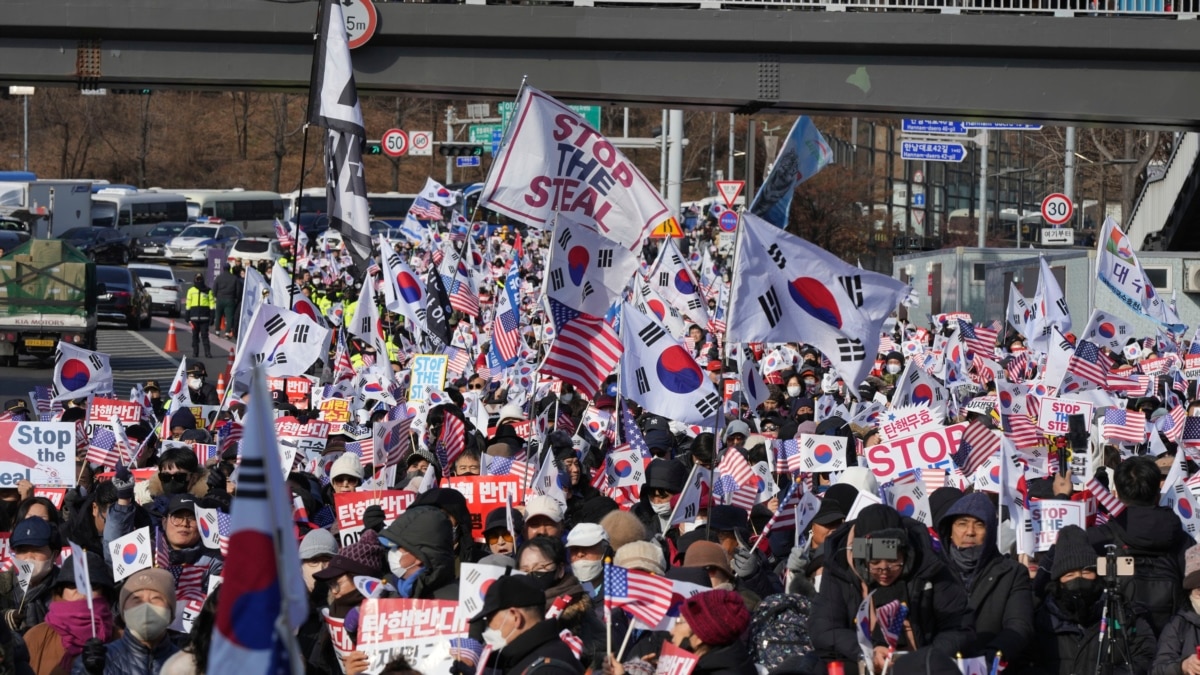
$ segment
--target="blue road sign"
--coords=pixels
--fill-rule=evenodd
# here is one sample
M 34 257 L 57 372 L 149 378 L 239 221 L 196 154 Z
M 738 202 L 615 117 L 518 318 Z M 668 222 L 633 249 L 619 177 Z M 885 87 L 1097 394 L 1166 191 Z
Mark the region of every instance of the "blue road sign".
M 923 193 L 914 193 L 912 196 L 912 206 L 917 207 L 924 207 L 926 204 L 926 195 Z
M 1039 124 L 1007 123 L 993 122 L 964 122 L 960 124 L 966 129 L 991 130 L 1014 130 L 1018 131 L 1027 130 L 1040 130 L 1044 127 Z
M 479 167 L 481 164 L 479 156 L 460 156 L 455 158 L 456 162 L 456 167 L 460 168 L 469 167 Z
M 917 119 L 902 119 L 902 131 L 907 132 L 920 133 L 955 134 L 959 135 L 966 134 L 966 129 L 963 122 L 954 121 Z
M 960 143 L 944 143 L 917 141 L 902 141 L 901 155 L 902 159 L 947 162 L 960 162 L 964 160 L 966 155 L 966 148 Z
M 739 218 L 737 213 L 732 210 L 727 210 L 722 212 L 719 218 L 719 226 L 722 231 L 727 232 L 734 232 L 737 227 Z
M 490 151 L 494 156 L 497 152 L 498 146 L 502 139 L 502 129 L 493 129 L 491 137 L 491 146 Z

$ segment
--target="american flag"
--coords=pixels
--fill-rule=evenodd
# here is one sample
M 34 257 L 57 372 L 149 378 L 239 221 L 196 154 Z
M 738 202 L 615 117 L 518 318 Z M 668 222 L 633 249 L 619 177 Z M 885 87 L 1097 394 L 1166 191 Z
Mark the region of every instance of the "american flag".
M 416 197 L 407 214 L 421 220 L 431 220 L 440 221 L 443 216 L 442 209 L 437 205 L 421 197 Z
M 608 564 L 604 570 L 605 609 L 623 608 L 631 615 L 646 624 L 652 626 L 656 625 L 665 617 L 671 606 L 673 583 L 664 577 L 659 577 L 643 572 Z
M 459 261 L 452 283 L 446 285 L 450 289 L 449 300 L 452 308 L 471 317 L 478 317 L 480 313 L 480 305 L 478 297 L 470 283 L 470 272 L 465 261 Z
M 234 422 L 229 422 L 217 430 L 217 436 L 219 452 L 223 454 L 233 447 L 237 447 L 243 434 L 243 428 L 242 424 Z
M 802 495 L 798 487 L 799 483 L 793 481 L 784 497 L 779 500 L 779 506 L 768 522 L 764 526 L 755 543 L 755 547 L 765 552 L 769 552 L 769 535 L 775 530 L 784 530 L 796 527 L 795 511 Z
M 1169 441 L 1178 443 L 1181 435 L 1183 433 L 1187 417 L 1186 411 L 1182 405 L 1177 405 L 1168 412 L 1166 428 L 1163 432 Z
M 1107 368 L 1105 364 L 1105 358 L 1095 344 L 1086 340 L 1079 340 L 1074 353 L 1070 358 L 1065 373 L 1073 375 L 1098 385 L 1104 385 L 1107 381 Z
M 557 333 L 542 367 L 542 374 L 560 379 L 572 385 L 581 392 L 590 395 L 598 391 L 605 378 L 614 371 L 619 362 L 623 349 L 621 340 L 609 324 L 601 318 L 583 314 L 555 300 L 550 298 L 552 315 Z
M 170 567 L 169 560 L 169 548 L 166 542 L 164 533 L 161 527 L 155 529 L 155 543 L 154 548 L 155 558 L 154 567 L 165 569 Z
M 737 486 L 731 491 L 727 491 L 724 496 L 730 497 L 740 488 L 752 484 L 755 478 L 754 471 L 739 451 L 731 447 L 725 450 L 721 459 L 716 468 L 719 478 L 730 477 Z M 717 491 L 717 486 L 714 486 L 714 496 Z M 749 505 L 753 507 L 753 502 Z
M 470 356 L 467 350 L 456 347 L 447 347 L 443 353 L 449 356 L 447 372 L 454 375 L 462 374 L 470 365 Z
M 777 473 L 794 473 L 803 470 L 802 458 L 799 441 L 795 439 L 774 440 L 775 464 Z
M 879 345 L 879 353 L 886 354 L 893 351 L 898 351 L 898 348 L 893 337 L 890 333 L 885 333 L 881 335 Z
M 114 467 L 119 460 L 117 451 L 115 450 L 116 436 L 107 426 L 96 426 L 91 440 L 87 448 L 86 460 L 94 464 L 107 467 Z
M 644 459 L 648 459 L 652 456 L 641 432 L 627 406 L 623 402 L 621 412 L 622 420 L 622 424 L 625 443 L 639 452 L 640 456 Z
M 990 458 L 994 456 L 999 452 L 1001 443 L 1000 438 L 993 431 L 978 420 L 972 420 L 964 431 L 959 448 L 953 455 L 954 462 L 962 471 L 964 475 L 970 476 Z
M 1108 512 L 1110 516 L 1115 517 L 1125 510 L 1125 505 L 1118 500 L 1108 489 L 1093 476 L 1086 482 L 1086 488 L 1104 509 Z
M 1200 447 L 1200 417 L 1189 416 L 1185 420 L 1182 436 L 1180 443 L 1185 446 L 1194 447 Z
M 1139 411 L 1110 407 L 1105 409 L 1102 436 L 1106 441 L 1113 442 L 1144 443 L 1146 439 L 1146 420 L 1144 414 Z
M 1044 446 L 1046 441 L 1044 435 L 1033 423 L 1028 416 L 1021 414 L 1001 415 L 1004 435 L 1013 443 L 1016 448 L 1023 449 Z
M 374 449 L 374 443 L 373 436 L 358 440 L 345 443 L 346 451 L 358 456 L 364 465 L 372 462 Z
M 283 224 L 279 219 L 275 219 L 273 225 L 277 238 L 281 247 L 285 249 L 290 249 L 294 244 L 294 239 L 292 236 L 291 229 Z
M 1010 356 L 1005 365 L 1008 380 L 1012 382 L 1021 382 L 1024 380 L 1026 367 L 1028 362 L 1026 354 L 1024 352 Z
M 890 648 L 895 648 L 898 642 L 908 610 L 907 604 L 902 603 L 898 600 L 894 600 L 877 608 L 876 615 L 879 627 Z
M 199 463 L 202 467 L 209 461 L 213 459 L 217 456 L 217 450 L 218 446 L 215 444 L 194 443 L 193 449 Z
M 448 470 L 465 449 L 465 424 L 455 415 L 447 413 L 444 418 L 440 436 L 438 440 L 437 453 L 444 469 Z
M 506 285 L 500 298 L 492 327 L 492 348 L 497 357 L 496 362 L 503 366 L 511 365 L 517 359 L 521 344 L 520 323 L 518 315 L 519 305 L 519 283 L 516 273 L 516 267 L 510 262 L 510 269 L 507 275 Z
M 989 334 L 985 329 L 978 329 L 968 322 L 959 318 L 958 322 L 960 334 L 969 351 L 977 355 L 991 356 L 994 352 L 994 348 L 996 333 Z

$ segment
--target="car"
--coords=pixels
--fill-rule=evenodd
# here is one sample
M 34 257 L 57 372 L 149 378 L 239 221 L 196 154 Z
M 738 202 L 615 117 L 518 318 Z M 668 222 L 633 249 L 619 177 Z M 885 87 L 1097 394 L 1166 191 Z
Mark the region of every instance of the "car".
M 16 231 L 0 230 L 0 255 L 13 250 L 30 239 L 28 232 Z
M 128 269 L 135 272 L 148 292 L 151 299 L 151 311 L 158 310 L 165 311 L 171 318 L 180 317 L 184 305 L 184 281 L 175 276 L 173 271 L 169 266 L 139 263 L 129 264 Z
M 164 222 L 155 226 L 144 236 L 140 237 L 138 241 L 141 255 L 145 257 L 161 257 L 164 253 L 165 245 L 173 238 L 179 234 L 191 223 L 185 222 Z
M 90 226 L 70 228 L 57 237 L 78 249 L 91 260 L 98 263 L 126 264 L 135 257 L 135 244 L 125 232 L 110 227 Z
M 185 262 L 206 263 L 209 248 L 230 248 L 236 240 L 243 237 L 241 230 L 235 226 L 224 224 L 215 224 L 197 223 L 190 225 L 169 241 L 164 250 L 164 256 L 167 260 Z
M 248 260 L 254 263 L 265 262 L 272 263 L 284 256 L 284 252 L 278 241 L 262 237 L 248 237 L 237 240 L 228 250 L 228 259 L 240 261 Z
M 96 265 L 97 283 L 102 284 L 97 309 L 97 320 L 124 323 L 131 331 L 149 327 L 151 319 L 151 311 L 152 301 L 148 291 L 136 272 L 124 267 L 105 265 Z

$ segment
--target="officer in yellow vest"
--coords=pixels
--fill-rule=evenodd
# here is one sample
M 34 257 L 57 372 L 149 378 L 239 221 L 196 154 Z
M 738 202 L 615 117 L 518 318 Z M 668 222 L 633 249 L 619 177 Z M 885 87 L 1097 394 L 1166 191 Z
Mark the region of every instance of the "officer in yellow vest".
M 205 358 L 212 358 L 209 336 L 209 331 L 215 308 L 215 299 L 212 291 L 207 286 L 205 278 L 201 272 L 195 275 L 193 287 L 189 289 L 186 301 L 186 308 L 187 316 L 191 326 L 193 338 L 192 343 L 194 357 L 199 357 L 201 342 L 203 345 Z

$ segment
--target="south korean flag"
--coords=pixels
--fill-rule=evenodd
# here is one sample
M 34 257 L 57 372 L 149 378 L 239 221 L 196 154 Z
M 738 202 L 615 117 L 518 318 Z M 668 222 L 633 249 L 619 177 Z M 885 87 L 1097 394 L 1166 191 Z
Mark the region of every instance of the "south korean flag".
M 151 566 L 152 560 L 152 542 L 149 532 L 149 527 L 143 527 L 113 541 L 108 545 L 112 564 L 114 581 L 119 582 L 136 572 Z
M 621 377 L 624 393 L 647 411 L 687 424 L 715 427 L 715 418 L 722 402 L 713 383 L 681 344 L 667 332 L 661 323 L 626 303 L 623 310 L 621 334 L 624 350 L 621 366 Z

